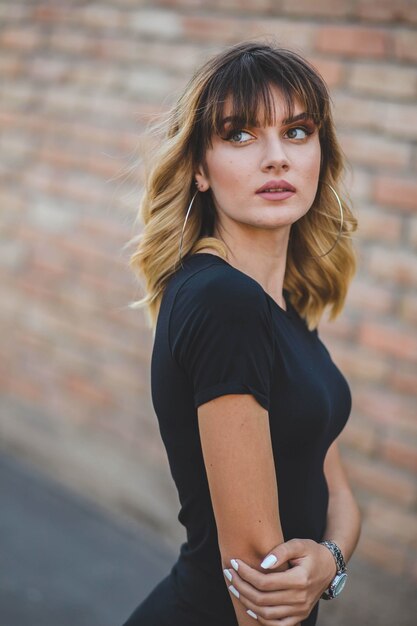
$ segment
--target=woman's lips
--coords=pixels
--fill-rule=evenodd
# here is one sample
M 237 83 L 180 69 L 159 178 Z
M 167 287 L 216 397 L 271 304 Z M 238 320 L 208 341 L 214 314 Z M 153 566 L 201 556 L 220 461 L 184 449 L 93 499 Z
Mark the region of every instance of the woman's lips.
M 279 180 L 271 180 L 267 182 L 261 187 L 257 190 L 256 194 L 268 200 L 283 200 L 288 198 L 292 196 L 296 191 L 295 187 L 286 180 L 281 179 Z
M 255 195 L 257 195 L 267 200 L 273 201 L 276 200 L 284 200 L 293 196 L 295 192 L 291 191 L 265 191 L 263 192 L 259 192 Z

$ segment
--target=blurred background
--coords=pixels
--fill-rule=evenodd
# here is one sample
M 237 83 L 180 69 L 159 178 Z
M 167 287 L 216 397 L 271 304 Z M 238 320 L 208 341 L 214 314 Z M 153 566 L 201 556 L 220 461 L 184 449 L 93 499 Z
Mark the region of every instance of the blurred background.
M 411 626 L 417 613 L 417 255 L 417 3 L 413 0 L 168 0 L 154 1 L 0 0 L 0 274 L 2 358 L 0 364 L 1 415 L 0 420 L 0 538 L 3 567 L 0 576 L 0 626 L 98 625 L 119 624 L 171 566 L 184 536 L 177 517 L 179 507 L 150 397 L 150 358 L 153 338 L 144 310 L 132 310 L 126 305 L 144 294 L 128 267 L 129 252 L 122 248 L 139 228 L 134 225 L 143 177 L 142 156 L 149 146 L 146 127 L 173 103 L 197 66 L 228 44 L 255 37 L 271 38 L 309 58 L 330 86 L 340 140 L 351 165 L 347 180 L 360 226 L 355 239 L 360 264 L 343 313 L 334 323 L 322 322 L 318 331 L 349 381 L 353 395 L 352 416 L 343 434 L 343 456 L 364 517 L 363 532 L 352 566 L 351 586 L 343 600 L 323 606 L 321 623 Z

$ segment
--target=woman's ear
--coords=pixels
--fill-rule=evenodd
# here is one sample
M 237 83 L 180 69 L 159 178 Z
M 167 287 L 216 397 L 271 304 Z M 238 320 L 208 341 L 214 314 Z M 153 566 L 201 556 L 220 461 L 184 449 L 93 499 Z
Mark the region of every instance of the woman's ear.
M 204 192 L 208 190 L 210 186 L 209 183 L 208 179 L 206 175 L 202 166 L 200 165 L 197 169 L 194 175 L 194 178 L 196 182 L 197 189 L 202 192 Z

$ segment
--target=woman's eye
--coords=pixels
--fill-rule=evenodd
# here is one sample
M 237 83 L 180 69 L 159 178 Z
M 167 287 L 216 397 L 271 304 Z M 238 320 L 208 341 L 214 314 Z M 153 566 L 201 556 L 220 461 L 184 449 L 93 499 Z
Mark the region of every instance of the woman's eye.
M 239 131 L 234 131 L 230 133 L 227 139 L 232 142 L 235 143 L 244 143 L 254 137 L 251 134 L 247 132 L 242 130 L 237 130 Z
M 287 133 L 290 139 L 304 139 L 310 134 L 306 128 L 302 127 L 295 127 L 288 130 Z

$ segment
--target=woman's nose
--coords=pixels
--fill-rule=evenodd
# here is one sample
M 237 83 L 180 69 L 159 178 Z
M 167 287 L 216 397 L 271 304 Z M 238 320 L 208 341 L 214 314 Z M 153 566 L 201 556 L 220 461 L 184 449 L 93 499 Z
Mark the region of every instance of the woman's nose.
M 270 171 L 276 169 L 288 169 L 290 164 L 283 144 L 280 137 L 275 136 L 271 136 L 265 140 L 264 150 L 262 158 L 261 169 L 264 171 Z

